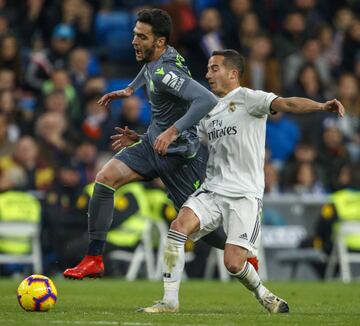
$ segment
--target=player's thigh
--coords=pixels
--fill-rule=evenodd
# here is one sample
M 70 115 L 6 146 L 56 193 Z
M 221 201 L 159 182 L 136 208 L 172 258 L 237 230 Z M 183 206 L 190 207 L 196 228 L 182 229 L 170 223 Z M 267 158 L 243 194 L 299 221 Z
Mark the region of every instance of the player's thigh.
M 115 155 L 111 161 L 116 163 L 116 161 L 120 162 L 119 164 L 113 163 L 116 167 L 113 172 L 117 176 L 121 175 L 116 182 L 117 187 L 116 188 L 131 181 L 144 180 L 148 181 L 158 177 L 155 161 L 155 154 L 147 137 L 143 136 L 140 141 L 122 150 Z
M 206 171 L 207 153 L 207 149 L 202 146 L 194 158 L 189 159 L 179 156 L 167 156 L 157 159 L 157 164 L 160 177 L 163 182 L 166 186 L 170 197 L 174 203 L 176 208 L 180 208 L 190 195 L 196 191 L 202 183 L 205 177 Z
M 221 209 L 224 217 L 223 221 L 224 229 L 227 235 L 227 239 L 226 243 L 242 247 L 248 250 L 250 255 L 256 254 L 256 242 L 260 233 L 260 221 L 259 217 L 260 207 L 259 201 L 255 198 L 249 197 L 244 197 L 240 198 L 223 198 L 224 205 Z
M 186 207 L 192 210 L 199 220 L 199 226 L 198 230 L 193 233 L 189 236 L 194 242 L 218 228 L 221 225 L 222 217 L 221 213 L 217 206 L 214 202 L 213 193 L 209 192 L 200 189 L 187 199 L 182 208 Z
M 110 159 L 102 168 L 96 175 L 96 181 L 107 185 L 112 187 L 116 189 L 123 185 L 134 181 L 138 181 L 143 180 L 143 177 L 129 167 L 123 162 L 119 160 L 115 159 Z

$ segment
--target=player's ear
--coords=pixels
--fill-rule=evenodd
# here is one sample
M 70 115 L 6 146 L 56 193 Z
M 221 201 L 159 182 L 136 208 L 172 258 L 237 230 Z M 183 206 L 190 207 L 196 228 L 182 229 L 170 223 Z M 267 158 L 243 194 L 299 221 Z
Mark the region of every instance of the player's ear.
M 238 71 L 234 69 L 230 70 L 230 79 L 233 80 L 237 80 L 238 78 Z
M 159 37 L 158 39 L 157 37 L 156 43 L 156 47 L 160 48 L 165 46 L 166 42 L 166 41 L 165 37 Z

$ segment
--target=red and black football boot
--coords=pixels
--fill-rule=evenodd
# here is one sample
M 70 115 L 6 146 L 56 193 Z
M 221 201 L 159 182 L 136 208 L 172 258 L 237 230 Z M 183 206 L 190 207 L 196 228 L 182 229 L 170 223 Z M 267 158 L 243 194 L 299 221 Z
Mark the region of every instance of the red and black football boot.
M 69 268 L 64 271 L 64 278 L 76 279 L 80 280 L 86 277 L 93 278 L 101 278 L 104 274 L 104 266 L 101 254 L 100 256 L 88 256 L 87 254 L 77 266 L 73 268 Z

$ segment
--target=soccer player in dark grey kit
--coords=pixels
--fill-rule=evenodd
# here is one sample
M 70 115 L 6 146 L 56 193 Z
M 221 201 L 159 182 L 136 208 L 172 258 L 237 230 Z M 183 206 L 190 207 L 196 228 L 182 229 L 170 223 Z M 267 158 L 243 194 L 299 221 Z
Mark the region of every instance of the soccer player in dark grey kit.
M 103 275 L 104 267 L 102 257 L 107 233 L 112 222 L 113 210 L 113 195 L 116 189 L 130 182 L 145 180 L 151 180 L 159 176 L 167 187 L 170 196 L 176 207 L 180 208 L 189 195 L 199 187 L 205 176 L 206 165 L 208 154 L 206 147 L 200 144 L 196 130 L 196 125 L 217 103 L 216 97 L 208 90 L 192 79 L 189 71 L 184 62 L 184 58 L 173 48 L 167 44 L 170 36 L 171 26 L 171 19 L 165 11 L 158 9 L 147 9 L 140 12 L 134 29 L 133 44 L 137 61 L 145 63 L 138 75 L 127 88 L 106 94 L 99 100 L 99 104 L 107 106 L 112 99 L 129 97 L 141 86 L 146 85 L 152 112 L 152 117 L 150 125 L 147 131 L 138 142 L 120 151 L 106 164 L 96 176 L 94 191 L 89 207 L 89 233 L 90 241 L 87 254 L 76 267 L 65 270 L 64 276 L 68 278 L 81 279 L 85 277 L 98 277 Z M 216 239 L 215 247 L 224 247 L 225 237 Z

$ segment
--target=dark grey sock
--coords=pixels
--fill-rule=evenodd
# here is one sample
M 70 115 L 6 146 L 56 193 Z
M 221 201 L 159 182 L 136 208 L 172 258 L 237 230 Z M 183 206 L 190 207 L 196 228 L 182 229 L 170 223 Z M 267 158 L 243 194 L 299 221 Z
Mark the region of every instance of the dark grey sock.
M 106 236 L 109 229 L 112 223 L 113 217 L 114 194 L 114 190 L 107 186 L 99 183 L 95 183 L 94 190 L 89 206 L 89 215 L 88 222 L 90 243 L 89 248 L 88 255 L 94 255 L 98 254 L 99 250 L 101 250 L 101 255 L 106 240 Z M 101 242 L 93 242 L 93 240 L 97 240 Z
M 94 256 L 102 255 L 104 251 L 105 243 L 105 241 L 99 240 L 91 240 L 88 247 L 87 255 Z

